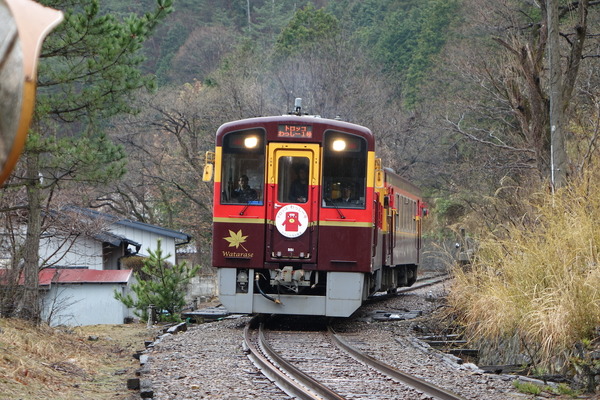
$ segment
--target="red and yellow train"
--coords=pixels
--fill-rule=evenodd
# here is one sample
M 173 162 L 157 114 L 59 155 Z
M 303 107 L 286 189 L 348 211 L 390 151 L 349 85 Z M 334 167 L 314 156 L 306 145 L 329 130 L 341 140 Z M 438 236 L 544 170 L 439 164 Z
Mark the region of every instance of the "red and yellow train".
M 218 268 L 220 301 L 229 311 L 235 313 L 265 313 L 345 317 L 350 315 L 372 294 L 412 285 L 416 279 L 421 247 L 421 218 L 426 211 L 418 189 L 389 169 L 382 168 L 380 159 L 376 157 L 374 136 L 369 129 L 355 124 L 309 116 L 290 115 L 244 119 L 224 124 L 217 130 L 214 160 L 214 201 L 212 266 Z

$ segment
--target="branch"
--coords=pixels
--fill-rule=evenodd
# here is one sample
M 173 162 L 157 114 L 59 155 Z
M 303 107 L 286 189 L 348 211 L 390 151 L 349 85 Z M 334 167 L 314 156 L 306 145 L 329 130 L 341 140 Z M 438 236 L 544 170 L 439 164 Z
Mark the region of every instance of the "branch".
M 448 117 L 445 118 L 448 123 L 453 127 L 454 131 L 459 133 L 469 139 L 478 143 L 493 147 L 515 152 L 520 152 L 531 153 L 535 155 L 535 151 L 531 149 L 526 149 L 518 148 L 504 144 L 505 143 L 500 144 L 479 138 L 476 136 L 466 131 L 460 126 L 462 121 L 464 120 L 464 114 L 462 114 L 459 123 L 452 122 Z M 490 132 L 490 136 L 498 140 L 500 140 L 494 136 Z

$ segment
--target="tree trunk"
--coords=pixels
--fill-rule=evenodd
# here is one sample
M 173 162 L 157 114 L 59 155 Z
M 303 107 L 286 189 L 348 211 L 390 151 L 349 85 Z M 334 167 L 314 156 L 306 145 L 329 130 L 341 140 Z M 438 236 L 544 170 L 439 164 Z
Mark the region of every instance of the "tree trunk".
M 563 107 L 562 92 L 563 83 L 559 44 L 558 0 L 547 0 L 547 13 L 548 35 L 547 50 L 550 76 L 549 85 L 550 111 L 550 135 L 551 169 L 551 180 L 553 188 L 559 187 L 564 185 L 566 179 L 567 165 L 567 158 L 563 128 L 564 114 L 565 108 Z
M 39 242 L 41 231 L 41 190 L 39 178 L 39 154 L 36 152 L 30 152 L 26 158 L 26 167 L 28 208 L 27 225 L 27 229 L 23 252 L 24 264 L 23 270 L 24 276 L 24 287 L 21 308 L 19 313 L 22 318 L 38 322 L 41 317 L 39 295 Z

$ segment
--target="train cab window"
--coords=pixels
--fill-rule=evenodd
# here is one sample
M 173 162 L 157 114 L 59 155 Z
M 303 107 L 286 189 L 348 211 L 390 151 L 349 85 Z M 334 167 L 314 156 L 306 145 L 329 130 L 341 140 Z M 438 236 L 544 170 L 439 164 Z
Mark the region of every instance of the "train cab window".
M 228 133 L 223 139 L 221 174 L 221 204 L 240 204 L 263 205 L 264 179 L 264 162 L 265 156 L 264 131 L 260 129 L 247 130 Z
M 278 167 L 278 201 L 285 203 L 307 203 L 308 198 L 309 158 L 303 157 L 286 156 L 279 158 Z
M 367 165 L 367 144 L 364 138 L 352 134 L 334 131 L 327 131 L 324 138 L 323 151 L 323 207 L 352 208 L 365 208 L 366 175 Z

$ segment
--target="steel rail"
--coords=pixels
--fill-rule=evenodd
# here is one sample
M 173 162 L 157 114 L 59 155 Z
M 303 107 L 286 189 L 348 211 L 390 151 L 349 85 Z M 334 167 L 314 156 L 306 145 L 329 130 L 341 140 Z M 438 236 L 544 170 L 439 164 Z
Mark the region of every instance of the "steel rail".
M 259 342 L 264 352 L 275 361 L 284 372 L 291 376 L 311 391 L 313 391 L 317 393 L 319 399 L 336 400 L 345 400 L 345 398 L 341 396 L 320 382 L 316 380 L 297 368 L 289 362 L 281 357 L 276 351 L 274 351 L 265 338 L 262 323 L 259 329 Z
M 290 396 L 294 396 L 302 400 L 346 400 L 322 384 L 304 373 L 282 358 L 276 353 L 266 341 L 261 324 L 258 330 L 259 344 L 266 356 L 263 356 L 250 339 L 250 331 L 251 321 L 246 327 L 244 333 L 244 340 L 249 351 L 248 356 L 264 375 L 271 380 L 279 387 Z M 268 356 L 278 364 L 277 366 L 267 358 Z
M 349 353 L 352 357 L 385 375 L 399 382 L 407 385 L 439 400 L 465 400 L 464 398 L 443 389 L 435 385 L 422 380 L 414 376 L 402 372 L 356 349 L 340 336 L 329 326 L 328 329 L 334 343 L 341 349 Z
M 418 279 L 413 286 L 407 287 L 402 287 L 398 288 L 392 293 L 378 292 L 368 297 L 364 304 L 376 301 L 379 301 L 395 297 L 400 294 L 409 292 L 417 290 L 426 287 L 431 286 L 444 281 L 451 279 L 450 275 L 446 273 L 443 273 L 438 275 L 423 277 Z
M 396 293 L 401 293 L 408 292 L 432 285 L 451 279 L 450 274 L 446 273 L 440 273 L 440 274 L 429 276 L 423 277 L 417 280 L 413 286 L 407 287 L 398 288 Z
M 250 338 L 250 323 L 248 323 L 244 331 L 244 342 L 248 352 L 247 356 L 261 372 L 264 375 L 283 391 L 293 397 L 303 400 L 312 400 L 317 399 L 310 393 L 306 392 L 305 388 L 295 382 L 285 375 L 279 370 L 265 357 L 264 357 L 256 347 Z

